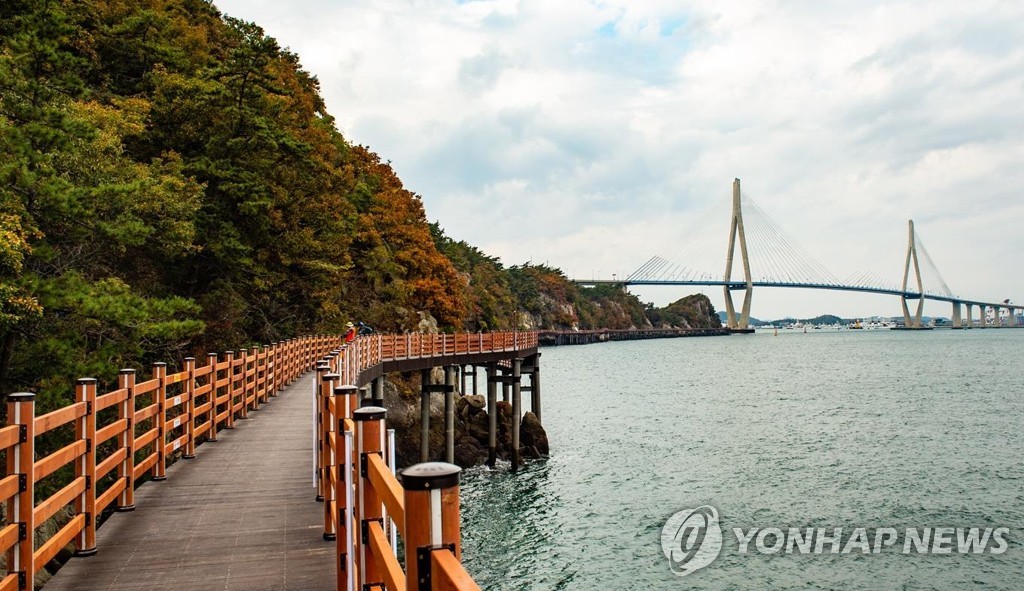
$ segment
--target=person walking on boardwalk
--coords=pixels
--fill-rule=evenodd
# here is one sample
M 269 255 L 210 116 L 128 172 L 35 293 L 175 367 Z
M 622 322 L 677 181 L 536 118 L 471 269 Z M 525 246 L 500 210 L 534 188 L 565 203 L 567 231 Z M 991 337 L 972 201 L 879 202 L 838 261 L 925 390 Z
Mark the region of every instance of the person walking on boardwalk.
M 346 326 L 347 330 L 344 336 L 344 343 L 351 343 L 355 339 L 357 332 L 355 327 L 352 322 L 348 322 Z

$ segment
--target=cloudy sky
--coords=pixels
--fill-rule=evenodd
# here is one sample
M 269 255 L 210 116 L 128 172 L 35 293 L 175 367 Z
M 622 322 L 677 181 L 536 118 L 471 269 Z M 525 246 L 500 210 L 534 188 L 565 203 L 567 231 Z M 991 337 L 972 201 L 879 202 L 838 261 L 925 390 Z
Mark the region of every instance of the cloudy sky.
M 905 2 L 837 1 L 467 0 L 215 0 L 223 12 L 259 23 L 319 78 L 329 108 L 346 138 L 381 153 L 452 237 L 469 241 L 510 264 L 543 261 L 583 278 L 627 275 L 654 254 L 672 256 L 691 239 L 695 222 L 714 231 L 713 248 L 724 255 L 706 271 L 723 273 L 732 178 L 742 178 L 743 190 L 795 240 L 841 278 L 864 271 L 896 284 L 901 278 L 908 218 L 913 218 L 931 256 L 954 293 L 973 298 L 1024 301 L 1024 231 L 1024 2 Z M 899 301 L 892 297 L 795 290 L 762 290 L 754 292 L 754 316 L 898 314 Z M 651 287 L 637 292 L 646 300 L 664 303 L 693 290 Z M 949 316 L 948 304 L 933 304 L 925 312 Z M 717 307 L 722 305 L 720 288 L 706 288 Z

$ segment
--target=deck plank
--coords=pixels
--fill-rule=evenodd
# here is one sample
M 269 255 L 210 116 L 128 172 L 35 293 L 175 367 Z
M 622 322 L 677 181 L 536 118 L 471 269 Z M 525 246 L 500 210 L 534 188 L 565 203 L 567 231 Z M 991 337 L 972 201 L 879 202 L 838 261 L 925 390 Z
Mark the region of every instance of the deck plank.
M 236 429 L 220 431 L 219 441 L 198 446 L 195 459 L 179 461 L 167 470 L 167 481 L 146 483 L 137 490 L 135 512 L 113 514 L 98 530 L 96 556 L 71 559 L 44 587 L 45 591 L 212 590 L 312 590 L 333 588 L 334 543 L 322 540 L 323 507 L 316 501 L 311 479 L 312 452 L 313 374 L 308 373 L 245 420 L 236 420 Z

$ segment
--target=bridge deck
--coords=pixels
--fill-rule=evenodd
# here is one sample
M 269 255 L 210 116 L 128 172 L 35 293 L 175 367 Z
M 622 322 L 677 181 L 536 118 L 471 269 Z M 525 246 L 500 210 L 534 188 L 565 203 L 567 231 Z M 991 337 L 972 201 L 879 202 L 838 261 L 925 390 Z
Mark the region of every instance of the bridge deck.
M 322 541 L 323 507 L 314 501 L 315 491 L 311 482 L 312 441 L 313 373 L 308 373 L 245 420 L 236 421 L 236 429 L 220 431 L 219 441 L 199 446 L 194 460 L 181 460 L 169 468 L 166 482 L 149 482 L 137 490 L 135 512 L 114 514 L 97 532 L 98 552 L 94 557 L 71 559 L 45 587 L 45 591 L 212 590 L 311 590 L 334 588 L 333 543 Z

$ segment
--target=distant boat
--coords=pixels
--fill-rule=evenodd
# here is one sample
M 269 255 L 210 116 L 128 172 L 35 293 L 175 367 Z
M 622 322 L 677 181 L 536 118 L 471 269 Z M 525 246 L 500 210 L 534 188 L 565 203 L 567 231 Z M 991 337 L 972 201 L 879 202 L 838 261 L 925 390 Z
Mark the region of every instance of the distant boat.
M 858 319 L 852 323 L 851 323 L 846 327 L 849 329 L 863 329 L 863 327 Z

